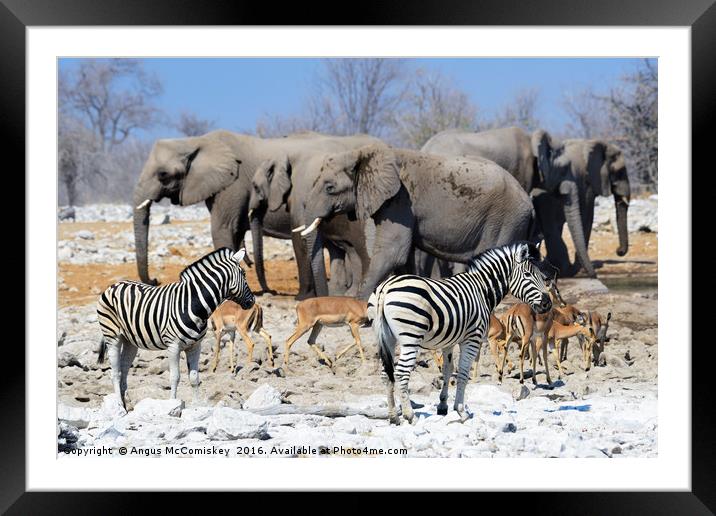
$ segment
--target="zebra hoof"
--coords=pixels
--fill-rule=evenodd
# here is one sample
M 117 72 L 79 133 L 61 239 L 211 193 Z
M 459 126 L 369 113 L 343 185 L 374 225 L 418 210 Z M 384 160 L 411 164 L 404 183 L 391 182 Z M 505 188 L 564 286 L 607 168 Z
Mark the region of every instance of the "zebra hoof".
M 440 415 L 444 416 L 447 415 L 448 411 L 448 410 L 447 406 L 443 407 L 442 406 L 438 406 L 437 409 L 437 414 Z
M 390 424 L 395 424 L 393 425 L 399 426 L 400 424 L 400 420 L 399 416 L 393 414 L 389 416 L 389 420 Z

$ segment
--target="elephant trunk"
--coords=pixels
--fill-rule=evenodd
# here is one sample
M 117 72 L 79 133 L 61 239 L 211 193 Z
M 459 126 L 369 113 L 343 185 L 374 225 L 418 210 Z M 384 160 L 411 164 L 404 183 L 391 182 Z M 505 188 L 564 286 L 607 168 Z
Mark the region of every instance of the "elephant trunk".
M 568 225 L 576 251 L 578 261 L 582 264 L 589 277 L 597 277 L 588 254 L 580 209 L 578 190 L 576 184 L 571 181 L 563 181 L 560 185 L 559 190 L 562 195 L 565 219 Z
M 306 246 L 309 256 L 311 268 L 313 275 L 316 296 L 320 297 L 329 295 L 322 241 L 321 236 L 317 231 L 313 231 L 305 237 L 306 242 Z
M 262 222 L 258 216 L 257 216 L 250 219 L 250 224 L 253 246 L 256 273 L 261 289 L 265 292 L 269 292 L 265 277 L 263 250 L 263 226 Z
M 148 239 L 151 199 L 137 191 L 134 197 L 134 209 L 133 218 L 135 241 L 135 251 L 138 275 L 142 282 L 152 285 L 158 285 L 158 280 L 149 277 L 148 268 Z
M 629 246 L 627 220 L 628 202 L 628 198 L 616 194 L 614 195 L 615 205 L 617 226 L 619 238 L 619 246 L 616 251 L 618 256 L 623 256 L 627 254 Z

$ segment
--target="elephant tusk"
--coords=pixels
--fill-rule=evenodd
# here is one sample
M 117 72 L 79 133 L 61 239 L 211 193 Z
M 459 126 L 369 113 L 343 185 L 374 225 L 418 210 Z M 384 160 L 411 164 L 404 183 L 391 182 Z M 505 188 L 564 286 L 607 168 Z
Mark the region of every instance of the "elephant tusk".
M 138 210 L 144 209 L 146 207 L 153 202 L 149 199 L 146 200 L 141 203 L 142 204 L 137 205 L 135 209 Z
M 306 228 L 305 224 L 300 226 L 299 226 L 293 229 L 292 230 L 293 233 L 301 232 L 302 231 Z
M 321 217 L 317 217 L 311 224 L 310 226 L 301 232 L 301 236 L 306 236 L 312 232 L 317 228 L 321 221 Z
M 251 220 L 254 210 L 252 209 L 251 208 L 248 212 L 248 219 Z

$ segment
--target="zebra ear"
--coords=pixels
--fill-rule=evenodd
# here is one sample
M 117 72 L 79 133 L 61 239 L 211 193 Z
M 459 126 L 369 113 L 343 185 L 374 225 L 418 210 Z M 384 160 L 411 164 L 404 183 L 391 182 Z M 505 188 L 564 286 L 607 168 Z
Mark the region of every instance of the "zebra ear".
M 530 258 L 530 252 L 529 245 L 525 243 L 519 243 L 516 254 L 516 262 L 520 263 Z
M 244 258 L 246 254 L 246 252 L 245 248 L 242 248 L 231 257 L 238 263 L 240 263 Z

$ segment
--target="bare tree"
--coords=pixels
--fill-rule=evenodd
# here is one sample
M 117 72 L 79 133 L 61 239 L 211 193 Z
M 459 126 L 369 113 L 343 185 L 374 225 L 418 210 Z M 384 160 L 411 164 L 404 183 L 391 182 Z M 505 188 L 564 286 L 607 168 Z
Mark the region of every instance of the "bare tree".
M 82 193 L 92 183 L 105 178 L 99 167 L 101 151 L 92 133 L 79 121 L 69 116 L 60 117 L 58 128 L 58 173 L 60 185 L 64 188 L 65 199 L 69 205 L 76 205 L 80 199 Z
M 263 138 L 272 137 L 283 137 L 293 133 L 308 131 L 320 131 L 323 129 L 319 121 L 311 119 L 310 115 L 301 115 L 284 117 L 277 115 L 263 115 L 257 122 L 255 131 L 258 136 Z
M 439 73 L 419 69 L 408 84 L 401 108 L 392 121 L 394 139 L 399 145 L 412 148 L 419 148 L 436 133 L 448 129 L 475 129 L 477 114 L 477 107 L 470 102 L 467 94 L 451 85 L 449 80 Z
M 492 128 L 515 126 L 520 127 L 526 131 L 530 132 L 536 130 L 541 125 L 537 114 L 537 110 L 539 98 L 539 91 L 533 88 L 529 88 L 518 91 L 514 96 L 512 100 L 507 103 L 496 113 L 492 119 L 480 124 L 480 130 Z
M 566 137 L 590 139 L 595 138 L 611 139 L 612 130 L 608 111 L 603 100 L 598 97 L 591 88 L 586 88 L 579 91 L 565 93 L 562 99 L 562 106 L 568 117 L 564 130 Z
M 59 100 L 61 113 L 70 113 L 90 127 L 102 149 L 106 151 L 123 142 L 137 129 L 147 129 L 161 121 L 161 111 L 151 103 L 163 90 L 157 78 L 145 72 L 140 61 L 132 59 L 88 59 L 82 61 L 76 70 L 61 73 L 59 79 Z
M 386 132 L 403 97 L 405 69 L 404 61 L 399 59 L 362 59 L 345 58 L 325 60 L 317 82 L 317 93 L 309 104 L 310 120 L 321 121 L 323 130 L 337 134 L 365 133 L 380 136 Z
M 59 77 L 58 164 L 59 179 L 66 201 L 72 205 L 85 201 L 128 199 L 131 188 L 148 153 L 148 145 L 136 140 L 133 135 L 136 130 L 149 128 L 162 121 L 162 112 L 151 103 L 161 92 L 161 86 L 156 78 L 146 73 L 139 61 L 131 59 L 86 59 L 75 68 L 62 71 Z
M 182 134 L 187 137 L 200 136 L 210 131 L 216 124 L 214 120 L 204 119 L 193 113 L 184 111 L 180 115 L 174 127 Z
M 612 89 L 610 95 L 603 98 L 609 107 L 609 114 L 620 144 L 626 152 L 631 179 L 654 190 L 658 190 L 658 71 L 656 62 L 645 58 L 633 71 L 623 76 L 620 85 Z

